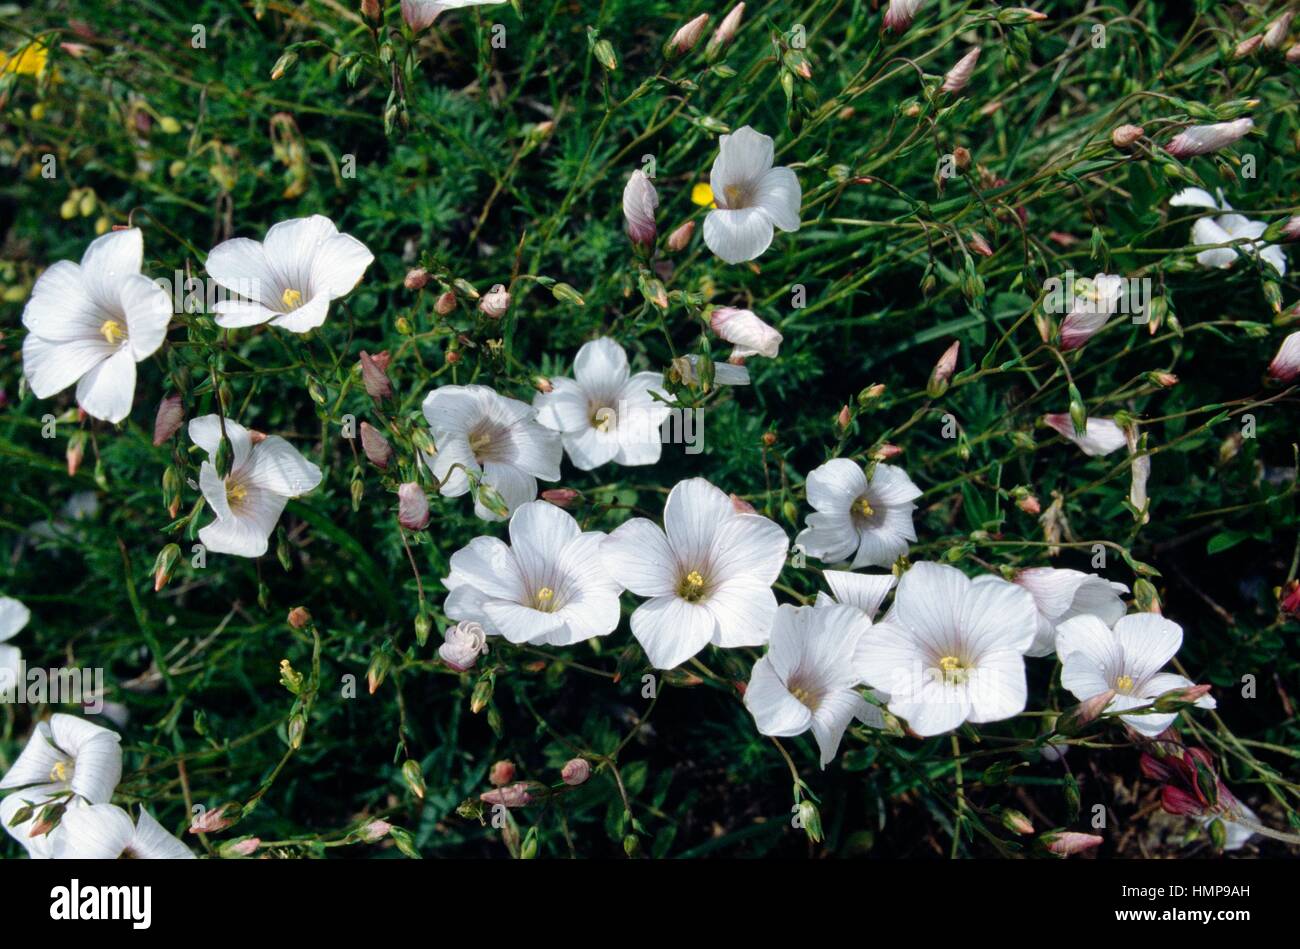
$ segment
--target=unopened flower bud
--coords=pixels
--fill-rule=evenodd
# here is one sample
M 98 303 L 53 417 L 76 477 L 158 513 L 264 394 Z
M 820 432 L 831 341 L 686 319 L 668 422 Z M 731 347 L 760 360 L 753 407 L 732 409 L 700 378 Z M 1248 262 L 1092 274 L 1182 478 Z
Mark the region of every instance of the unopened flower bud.
M 184 414 L 183 401 L 180 395 L 174 394 L 163 398 L 160 402 L 156 412 L 153 433 L 153 443 L 155 447 L 160 446 L 174 435 L 180 428 L 184 420 Z
M 480 794 L 480 800 L 489 804 L 501 804 L 508 808 L 523 807 L 532 801 L 529 785 L 523 781 L 509 786 L 497 788 Z
M 229 802 L 216 808 L 204 810 L 192 820 L 189 829 L 189 833 L 194 834 L 215 833 L 234 825 L 241 818 L 243 810 L 242 805 L 236 802 Z
M 836 423 L 840 429 L 845 430 L 849 427 L 852 417 L 850 407 L 846 404 L 841 409 L 837 415 L 836 419 Z
M 1293 10 L 1286 10 L 1270 23 L 1263 36 L 1263 45 L 1270 50 L 1279 50 L 1285 42 L 1294 14 Z
M 437 299 L 434 306 L 435 312 L 442 317 L 448 315 L 454 311 L 456 307 L 456 297 L 453 291 L 449 290 L 442 293 Z
M 742 2 L 733 7 L 724 18 L 710 40 L 706 49 L 706 53 L 710 59 L 715 58 L 720 51 L 734 40 L 742 21 L 746 4 Z
M 69 437 L 65 451 L 65 458 L 69 477 L 75 476 L 84 458 L 85 447 L 88 439 L 87 433 L 83 430 L 77 430 Z
M 1056 729 L 1061 734 L 1074 735 L 1099 718 L 1116 695 L 1115 690 L 1111 689 L 1085 700 L 1062 714 L 1057 720 Z
M 917 11 L 925 0 L 890 0 L 883 19 L 883 25 L 886 30 L 897 35 L 906 31 L 910 27 Z
M 1105 841 L 1102 836 L 1067 831 L 1043 834 L 1038 839 L 1046 848 L 1049 852 L 1061 856 L 1066 856 L 1083 852 L 1096 847 Z
M 428 525 L 430 517 L 428 499 L 422 487 L 417 482 L 406 482 L 399 486 L 397 494 L 399 502 L 398 519 L 400 525 L 409 530 L 422 530 Z
M 388 822 L 381 819 L 376 819 L 366 824 L 360 829 L 359 834 L 364 842 L 369 843 L 375 843 L 387 837 L 392 829 L 392 825 Z
M 540 498 L 560 508 L 569 508 L 581 501 L 583 496 L 580 491 L 570 488 L 554 488 L 541 491 Z
M 1192 705 L 1212 691 L 1212 686 L 1208 684 L 1197 684 L 1171 690 L 1158 696 L 1152 704 L 1157 712 L 1176 712 L 1187 706 Z
M 157 555 L 154 566 L 154 592 L 160 591 L 170 580 L 181 553 L 179 546 L 173 542 L 165 546 Z
M 942 355 L 933 369 L 927 384 L 927 395 L 931 398 L 937 398 L 941 396 L 947 391 L 951 378 L 955 372 L 960 346 L 959 341 L 954 341 Z
M 385 646 L 375 651 L 367 671 L 368 692 L 373 695 L 385 680 L 392 664 L 392 656 L 387 647 Z
M 511 297 L 504 284 L 496 284 L 479 300 L 479 309 L 487 318 L 496 320 L 502 318 L 510 308 Z
M 391 359 L 389 353 L 385 351 L 372 355 L 363 350 L 360 354 L 359 361 L 363 385 L 368 395 L 376 401 L 381 401 L 392 397 L 392 387 L 386 371 Z
M 1007 808 L 1002 813 L 1002 824 L 1008 830 L 1018 835 L 1028 835 L 1034 833 L 1034 826 L 1027 816 L 1017 810 Z
M 249 857 L 260 847 L 261 841 L 256 837 L 242 837 L 237 839 L 223 842 L 217 849 L 218 856 L 224 859 L 236 859 Z
M 401 770 L 402 777 L 408 788 L 417 799 L 423 800 L 426 793 L 426 786 L 424 778 L 419 762 L 413 759 L 407 759 L 403 764 Z
M 946 74 L 940 91 L 944 93 L 955 93 L 964 89 L 972 77 L 978 62 L 982 47 L 975 46 L 962 57 Z
M 289 747 L 293 750 L 297 750 L 301 748 L 305 734 L 306 722 L 305 717 L 301 714 L 294 714 L 289 720 L 286 731 Z
M 813 801 L 805 799 L 799 803 L 797 813 L 798 826 L 804 830 L 810 841 L 817 843 L 822 841 L 823 833 L 819 809 Z
M 1248 38 L 1238 43 L 1233 52 L 1233 59 L 1240 59 L 1248 57 L 1254 54 L 1264 42 L 1264 36 L 1259 34 Z
M 1131 124 L 1122 124 L 1114 129 L 1111 134 L 1111 142 L 1114 147 L 1122 150 L 1130 148 L 1144 136 L 1145 132 L 1143 127 Z
M 623 193 L 622 202 L 626 232 L 634 245 L 645 250 L 653 248 L 657 233 L 655 214 L 659 201 L 657 192 L 649 178 L 642 169 L 633 171 L 627 182 Z
M 511 783 L 514 779 L 516 771 L 514 763 L 509 760 L 500 760 L 493 764 L 489 773 L 489 782 L 496 787 L 501 787 Z
M 300 630 L 306 627 L 311 621 L 311 616 L 308 610 L 301 606 L 296 606 L 289 611 L 287 618 L 287 622 L 292 628 Z
M 699 15 L 679 28 L 664 47 L 664 55 L 671 59 L 683 55 L 693 49 L 705 32 L 710 17 L 707 13 Z
M 590 778 L 591 770 L 589 762 L 582 758 L 574 758 L 565 763 L 561 772 L 561 779 L 567 786 L 580 786 Z
M 876 447 L 871 456 L 875 461 L 885 462 L 897 457 L 902 454 L 903 449 L 898 445 L 890 443 L 883 443 Z
M 1300 330 L 1288 335 L 1281 344 L 1276 354 L 1269 364 L 1267 371 L 1268 377 L 1277 382 L 1285 384 L 1289 383 L 1300 375 Z
M 390 443 L 381 432 L 363 420 L 360 425 L 360 438 L 364 454 L 370 462 L 380 469 L 387 469 L 394 457 L 394 452 Z
M 1179 380 L 1178 376 L 1172 373 L 1164 371 L 1152 371 L 1145 374 L 1148 381 L 1162 388 L 1171 388 L 1178 384 Z
M 470 707 L 473 714 L 478 714 L 490 702 L 494 689 L 493 680 L 485 675 L 476 685 L 471 697 Z
M 695 229 L 695 224 L 694 220 L 688 220 L 671 232 L 666 241 L 666 247 L 671 252 L 679 252 L 689 245 Z
M 1232 144 L 1244 137 L 1253 128 L 1254 122 L 1249 118 L 1241 118 L 1234 121 L 1205 125 L 1192 126 L 1175 136 L 1165 147 L 1165 151 L 1172 156 L 1180 159 L 1210 153 Z

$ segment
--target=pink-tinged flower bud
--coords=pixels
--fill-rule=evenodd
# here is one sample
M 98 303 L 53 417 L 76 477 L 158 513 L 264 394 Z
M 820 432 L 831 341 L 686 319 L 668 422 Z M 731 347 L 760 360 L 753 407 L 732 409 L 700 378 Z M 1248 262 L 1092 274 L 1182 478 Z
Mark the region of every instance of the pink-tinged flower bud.
M 1250 118 L 1241 118 L 1234 121 L 1189 127 L 1172 139 L 1165 147 L 1167 153 L 1179 159 L 1210 153 L 1234 143 L 1244 137 L 1253 127 L 1254 123 Z
M 896 34 L 901 34 L 909 28 L 916 14 L 924 0 L 889 0 L 889 4 L 884 16 L 883 23 L 885 29 Z
M 367 422 L 363 420 L 360 425 L 360 437 L 364 454 L 372 464 L 381 469 L 387 469 L 394 457 L 393 448 L 385 436 Z
M 993 256 L 994 251 L 983 236 L 978 232 L 971 232 L 967 244 L 970 250 L 982 256 L 987 257 Z
M 1046 847 L 1049 852 L 1062 856 L 1067 856 L 1083 852 L 1096 847 L 1105 841 L 1103 837 L 1096 835 L 1068 831 L 1064 832 L 1043 834 L 1039 839 Z
M 1300 373 L 1300 330 L 1288 335 L 1281 344 L 1277 353 L 1268 366 L 1268 376 L 1278 382 L 1286 384 L 1295 379 Z
M 903 450 L 900 446 L 890 443 L 883 443 L 873 452 L 872 457 L 875 461 L 885 462 L 897 457 L 902 454 Z
M 399 503 L 398 514 L 399 524 L 406 529 L 415 531 L 422 530 L 428 525 L 430 517 L 428 499 L 422 487 L 417 482 L 406 482 L 399 486 L 397 494 Z
M 480 623 L 473 621 L 463 621 L 444 630 L 444 642 L 439 648 L 438 653 L 441 660 L 455 671 L 463 672 L 473 667 L 477 662 L 479 656 L 488 652 L 487 635 Z M 501 783 L 508 783 L 508 778 Z
M 1143 137 L 1145 131 L 1142 126 L 1130 124 L 1122 124 L 1114 129 L 1111 134 L 1111 142 L 1115 148 L 1123 150 L 1131 147 Z
M 937 398 L 941 396 L 947 391 L 950 380 L 955 371 L 960 347 L 959 341 L 954 341 L 943 354 L 934 367 L 927 383 L 927 395 L 931 398 Z
M 1246 39 L 1237 44 L 1232 55 L 1234 59 L 1241 59 L 1253 55 L 1260 47 L 1263 43 L 1265 37 L 1261 34 Z
M 416 291 L 423 289 L 428 283 L 430 279 L 428 272 L 423 268 L 414 268 L 408 271 L 404 279 L 404 285 L 407 290 Z
M 581 785 L 589 779 L 591 771 L 589 762 L 582 758 L 573 758 L 562 767 L 561 778 L 566 785 L 573 786 Z
M 1021 25 L 1026 23 L 1043 21 L 1048 18 L 1046 14 L 1024 7 L 1004 8 L 998 11 L 997 20 L 1004 25 Z
M 490 319 L 501 319 L 509 309 L 511 301 L 511 297 L 504 284 L 495 284 L 488 293 L 482 296 L 479 302 L 479 310 Z
M 1291 580 L 1284 589 L 1279 591 L 1279 607 L 1282 612 L 1294 618 L 1300 618 L 1300 581 Z
M 179 546 L 175 542 L 167 545 L 160 551 L 155 560 L 154 571 L 155 582 L 154 591 L 159 592 L 170 580 L 181 553 Z
M 1282 226 L 1278 239 L 1287 242 L 1293 242 L 1300 239 L 1300 216 L 1293 216 L 1286 221 Z M 1294 306 L 1291 314 L 1294 315 Z
M 540 498 L 560 508 L 569 508 L 582 500 L 583 496 L 580 491 L 570 488 L 555 488 L 541 491 Z
M 377 842 L 385 838 L 389 834 L 392 829 L 392 825 L 388 822 L 381 819 L 377 819 L 365 825 L 359 832 L 364 842 L 371 843 Z
M 443 293 L 437 298 L 434 308 L 436 313 L 441 316 L 446 316 L 453 312 L 456 307 L 456 297 L 453 291 L 449 290 Z
M 1263 45 L 1270 50 L 1279 50 L 1286 41 L 1288 32 L 1295 12 L 1288 9 L 1270 23 L 1263 36 Z
M 671 232 L 666 242 L 667 249 L 671 252 L 678 252 L 687 247 L 691 240 L 696 226 L 694 221 L 687 221 Z
M 189 834 L 215 833 L 234 825 L 242 815 L 242 806 L 234 801 L 215 808 L 204 811 L 194 818 L 189 828 Z
M 480 794 L 480 800 L 485 803 L 492 804 L 501 804 L 508 808 L 514 808 L 528 805 L 532 800 L 528 784 L 522 782 L 507 787 L 499 788 Z
M 778 331 L 748 310 L 726 307 L 715 307 L 710 314 L 710 324 L 713 330 L 721 339 L 734 344 L 731 358 L 759 355 L 772 358 L 777 356 L 783 337 Z
M 180 428 L 184 421 L 184 410 L 182 397 L 178 395 L 170 395 L 162 399 L 158 406 L 154 422 L 153 439 L 153 444 L 156 448 L 169 440 Z
M 1162 388 L 1172 388 L 1178 384 L 1179 378 L 1176 374 L 1165 371 L 1153 371 L 1146 374 L 1149 381 Z
M 418 33 L 432 25 L 437 16 L 444 9 L 443 5 L 435 0 L 401 0 L 401 12 L 403 19 L 414 33 Z
M 626 232 L 634 245 L 648 250 L 653 247 L 657 233 L 655 214 L 659 199 L 655 188 L 644 171 L 637 169 L 630 176 L 623 192 L 623 208 Z
M 1139 760 L 1139 768 L 1143 775 L 1149 779 L 1160 782 L 1164 782 L 1170 779 L 1173 775 L 1172 769 L 1152 754 L 1143 751 Z
M 1205 809 L 1205 805 L 1194 795 L 1185 790 L 1172 785 L 1164 785 L 1161 789 L 1161 805 L 1167 813 L 1177 816 L 1185 816 L 1200 815 Z
M 300 630 L 306 627 L 311 621 L 311 616 L 308 610 L 300 605 L 290 610 L 287 617 L 287 622 L 292 628 Z
M 1074 735 L 1099 718 L 1116 696 L 1115 690 L 1111 689 L 1094 696 L 1067 710 L 1057 719 L 1056 730 L 1062 734 Z
M 361 0 L 361 12 L 364 17 L 372 21 L 379 21 L 381 17 L 381 9 L 379 0 Z
M 1036 516 L 1041 513 L 1041 504 L 1038 498 L 1032 494 L 1026 494 L 1016 500 L 1016 504 L 1019 509 L 1028 514 Z
M 733 509 L 738 513 L 747 514 L 753 514 L 757 513 L 756 509 L 751 503 L 744 499 L 733 493 L 730 497 Z
M 705 32 L 709 19 L 709 14 L 701 14 L 679 28 L 665 46 L 665 55 L 671 58 L 683 55 L 693 49 Z
M 1002 823 L 1005 828 L 1018 835 L 1028 835 L 1034 833 L 1034 826 L 1027 816 L 1020 811 L 1008 808 L 1002 812 Z
M 711 56 L 733 41 L 739 29 L 744 15 L 745 3 L 741 2 L 731 9 L 722 21 L 709 42 L 706 52 Z
M 1295 44 L 1287 49 L 1285 56 L 1286 62 L 1293 65 L 1300 63 L 1300 44 Z
M 1152 704 L 1159 712 L 1178 711 L 1182 706 L 1193 704 L 1210 693 L 1212 689 L 1211 684 L 1196 684 L 1171 690 L 1158 696 Z
M 359 358 L 362 379 L 365 390 L 372 399 L 380 401 L 390 398 L 392 394 L 392 387 L 386 371 L 391 358 L 388 352 L 384 351 L 372 356 L 363 350 Z
M 500 760 L 493 764 L 489 773 L 489 782 L 496 787 L 502 787 L 513 782 L 516 772 L 515 764 L 509 760 Z
M 78 430 L 69 437 L 65 450 L 65 458 L 68 476 L 73 478 L 79 469 L 84 457 L 85 447 L 88 437 L 84 430 Z
M 840 429 L 845 430 L 849 427 L 852 417 L 850 408 L 846 403 L 841 409 L 837 415 L 836 422 Z
M 960 59 L 946 74 L 940 91 L 944 93 L 957 93 L 966 87 L 973 75 L 981 52 L 981 47 L 975 46 Z
M 218 854 L 223 858 L 245 858 L 250 856 L 258 850 L 261 844 L 260 838 L 254 837 L 246 837 L 224 843 L 218 848 Z

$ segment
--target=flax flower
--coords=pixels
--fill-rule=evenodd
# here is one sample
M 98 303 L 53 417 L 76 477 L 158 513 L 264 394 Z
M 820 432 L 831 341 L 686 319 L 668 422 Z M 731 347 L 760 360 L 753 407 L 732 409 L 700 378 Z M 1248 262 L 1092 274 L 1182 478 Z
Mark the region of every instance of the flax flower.
M 293 446 L 278 436 L 262 437 L 256 441 L 252 432 L 229 419 L 224 419 L 224 430 L 232 448 L 229 473 L 222 479 L 213 463 L 221 440 L 223 421 L 215 414 L 193 419 L 188 426 L 190 439 L 210 456 L 200 467 L 200 489 L 217 519 L 199 530 L 199 539 L 209 551 L 256 558 L 267 552 L 269 540 L 289 499 L 301 496 L 319 485 L 322 475 L 318 467 L 305 459 Z
M 702 478 L 681 481 L 671 490 L 664 508 L 664 528 L 645 518 L 632 518 L 613 531 L 602 545 L 601 554 L 613 579 L 637 596 L 649 598 L 632 613 L 631 630 L 656 668 L 669 669 L 683 663 L 710 643 L 724 647 L 753 646 L 767 642 L 778 605 L 771 588 L 782 569 L 789 539 L 776 523 L 758 514 L 737 512 L 729 496 Z
M 1198 252 L 1195 259 L 1203 266 L 1220 269 L 1231 268 L 1242 253 L 1262 259 L 1281 275 L 1285 275 L 1287 268 L 1285 253 L 1279 245 L 1265 245 L 1259 239 L 1267 228 L 1264 222 L 1250 220 L 1234 211 L 1220 194 L 1219 201 L 1202 189 L 1190 188 L 1181 191 L 1170 200 L 1171 207 L 1196 207 L 1225 212 L 1216 216 L 1204 216 L 1197 219 L 1192 228 L 1191 236 L 1193 244 L 1200 245 L 1228 244 L 1237 241 L 1244 242 L 1234 247 L 1216 247 Z
M 440 13 L 446 10 L 453 10 L 476 6 L 500 5 L 508 0 L 401 0 L 401 12 L 404 20 L 413 32 L 419 32 L 429 27 Z
M 1120 620 L 1127 610 L 1120 596 L 1129 592 L 1127 585 L 1106 580 L 1099 576 L 1071 569 L 1039 567 L 1019 570 L 1011 581 L 1031 592 L 1038 615 L 1037 632 L 1027 655 L 1038 658 L 1049 655 L 1055 650 L 1056 630 L 1060 623 L 1077 615 L 1094 614 L 1109 626 Z
M 169 295 L 142 274 L 143 241 L 140 229 L 133 228 L 104 234 L 89 245 L 79 264 L 61 260 L 40 274 L 23 313 L 22 322 L 29 332 L 22 346 L 23 369 L 32 392 L 39 398 L 48 398 L 76 383 L 76 400 L 89 416 L 114 423 L 121 422 L 131 411 L 136 380 L 136 365 L 155 352 L 163 343 L 172 314 Z
M 109 801 L 120 779 L 122 769 L 120 739 L 116 733 L 73 715 L 56 713 L 48 720 L 37 724 L 29 741 L 13 765 L 0 781 L 0 790 L 20 790 L 25 799 L 41 799 L 68 792 L 89 803 L 103 803 Z
M 813 556 L 830 563 L 851 559 L 853 567 L 872 566 L 888 567 L 907 552 L 909 542 L 916 540 L 912 519 L 916 499 L 921 493 L 902 468 L 877 463 L 869 480 L 863 468 L 849 459 L 840 458 L 831 460 L 810 473 L 806 485 L 808 502 L 816 511 L 807 517 L 807 526 L 796 538 L 795 544 Z
M 69 810 L 63 817 L 57 829 L 51 833 L 52 858 L 61 859 L 195 859 L 194 854 L 179 840 L 165 829 L 142 807 L 135 822 L 126 810 L 107 802 Z
M 1059 434 L 1079 447 L 1087 456 L 1103 456 L 1127 445 L 1127 438 L 1122 427 L 1111 418 L 1099 418 L 1091 417 L 1087 419 L 1083 436 L 1076 434 L 1071 417 L 1066 412 L 1045 415 L 1042 421 Z
M 801 188 L 794 171 L 787 167 L 774 167 L 774 144 L 772 138 L 745 125 L 733 134 L 720 136 L 720 151 L 712 166 L 710 185 L 716 208 L 707 215 L 704 226 L 704 240 L 709 249 L 724 261 L 732 264 L 756 259 L 768 248 L 774 236 L 774 227 L 789 232 L 798 231 L 800 224 Z

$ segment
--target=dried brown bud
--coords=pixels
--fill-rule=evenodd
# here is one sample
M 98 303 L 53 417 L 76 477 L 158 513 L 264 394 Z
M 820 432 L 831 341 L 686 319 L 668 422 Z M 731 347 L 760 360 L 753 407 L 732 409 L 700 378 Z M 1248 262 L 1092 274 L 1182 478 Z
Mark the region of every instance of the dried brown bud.
M 423 268 L 414 268 L 408 271 L 404 279 L 404 285 L 407 290 L 416 291 L 423 289 L 428 283 L 430 279 L 428 272 Z
M 1111 141 L 1114 147 L 1121 149 L 1128 149 L 1146 134 L 1143 127 L 1131 124 L 1122 124 L 1114 129 L 1111 134 Z
M 292 628 L 301 630 L 307 626 L 311 621 L 311 616 L 307 609 L 301 606 L 297 606 L 290 610 L 287 617 L 287 622 Z
M 359 358 L 363 385 L 368 395 L 376 401 L 381 401 L 392 397 L 392 387 L 386 371 L 390 361 L 390 355 L 385 351 L 372 356 L 363 350 Z

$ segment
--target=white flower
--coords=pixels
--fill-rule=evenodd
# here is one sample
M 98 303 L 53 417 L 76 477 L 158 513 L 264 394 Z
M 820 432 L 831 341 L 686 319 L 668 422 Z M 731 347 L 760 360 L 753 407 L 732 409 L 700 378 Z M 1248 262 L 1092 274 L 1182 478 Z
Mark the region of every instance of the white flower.
M 776 612 L 767 653 L 755 664 L 743 699 L 761 734 L 780 737 L 797 735 L 811 729 L 818 744 L 822 768 L 835 757 L 844 732 L 854 717 L 866 720 L 872 707 L 854 690 L 861 682 L 853 660 L 864 636 L 870 629 L 870 621 L 856 608 L 832 604 L 816 608 L 781 605 Z
M 18 600 L 8 597 L 0 597 L 0 698 L 17 686 L 21 660 L 21 651 L 16 647 L 4 644 L 25 627 L 30 618 L 30 611 Z
M 849 459 L 837 458 L 823 464 L 808 475 L 806 486 L 808 503 L 816 510 L 806 520 L 808 526 L 796 537 L 795 544 L 809 554 L 826 562 L 838 562 L 853 557 L 852 567 L 873 566 L 888 567 L 907 552 L 909 542 L 916 540 L 912 519 L 916 499 L 922 494 L 902 468 L 878 463 L 869 482 L 862 467 Z
M 453 620 L 478 622 L 488 635 L 502 636 L 510 642 L 563 646 L 606 635 L 616 628 L 620 618 L 619 587 L 602 565 L 601 546 L 606 534 L 582 531 L 573 516 L 546 501 L 533 501 L 520 506 L 509 521 L 509 545 L 494 537 L 479 536 L 452 555 L 450 575 L 442 581 L 449 593 L 443 610 Z
M 630 373 L 624 348 L 610 338 L 600 338 L 582 345 L 574 361 L 574 379 L 551 377 L 552 392 L 536 394 L 533 402 L 540 425 L 561 433 L 564 447 L 574 464 L 581 470 L 591 470 L 610 461 L 625 465 L 644 465 L 658 463 L 662 451 L 661 426 L 671 411 L 665 402 L 656 400 L 651 393 L 663 395 L 665 388 L 661 372 Z
M 401 12 L 406 23 L 414 32 L 418 32 L 430 26 L 438 15 L 445 10 L 463 8 L 482 5 L 497 5 L 507 2 L 507 0 L 401 0 Z
M 112 804 L 102 803 L 68 810 L 57 828 L 50 834 L 52 850 L 51 856 L 55 859 L 194 859 L 194 854 L 179 840 L 165 829 L 142 806 L 137 820 L 133 822 L 127 811 Z
M 1062 436 L 1075 444 L 1088 456 L 1104 456 L 1128 444 L 1124 430 L 1113 419 L 1089 417 L 1086 422 L 1084 436 L 1076 435 L 1070 415 L 1063 413 L 1045 415 L 1043 421 Z
M 356 238 L 340 233 L 329 217 L 315 216 L 281 221 L 269 229 L 262 243 L 246 238 L 229 239 L 211 250 L 204 266 L 215 282 L 238 296 L 216 302 L 217 325 L 232 328 L 269 323 L 295 333 L 305 333 L 324 324 L 331 301 L 350 293 L 374 258 L 370 251 Z
M 25 748 L 0 782 L 1 790 L 20 790 L 29 799 L 46 799 L 53 795 L 69 791 L 90 803 L 104 803 L 109 801 L 121 776 L 122 766 L 119 734 L 75 716 L 57 713 L 48 720 L 38 723 Z
M 464 671 L 474 666 L 479 656 L 488 652 L 487 634 L 480 622 L 464 621 L 447 627 L 444 633 L 444 642 L 438 649 L 439 657 L 449 666 L 457 671 Z
M 1250 118 L 1243 118 L 1232 121 L 1205 125 L 1191 126 L 1166 143 L 1165 149 L 1169 154 L 1180 159 L 1209 153 L 1234 143 L 1250 132 L 1254 123 Z
M 1126 608 L 1119 595 L 1130 592 L 1126 585 L 1106 580 L 1099 576 L 1071 569 L 1039 567 L 1019 570 L 1011 581 L 1031 592 L 1038 615 L 1037 632 L 1027 655 L 1033 657 L 1049 656 L 1055 649 L 1057 626 L 1065 620 L 1081 614 L 1093 614 L 1110 626 L 1125 614 Z
M 653 247 L 657 232 L 655 213 L 659 200 L 656 189 L 644 171 L 637 169 L 630 176 L 623 193 L 622 203 L 627 233 L 634 244 L 647 248 Z
M 900 34 L 906 31 L 911 24 L 917 12 L 925 0 L 890 0 L 883 21 L 884 27 L 891 32 Z
M 209 551 L 257 558 L 267 551 L 270 537 L 288 500 L 309 492 L 319 485 L 323 473 L 281 437 L 268 435 L 255 443 L 253 433 L 229 419 L 224 419 L 224 429 L 231 446 L 231 462 L 229 472 L 223 480 L 214 463 L 222 433 L 222 419 L 213 414 L 191 420 L 188 427 L 189 438 L 210 456 L 200 467 L 200 488 L 217 519 L 199 531 L 199 539 Z
M 1104 327 L 1120 305 L 1126 283 L 1122 277 L 1103 273 L 1090 280 L 1085 279 L 1074 282 L 1075 293 L 1070 311 L 1062 321 L 1060 328 L 1060 348 L 1067 351 L 1078 348 Z
M 788 232 L 798 231 L 802 189 L 795 174 L 789 167 L 773 168 L 774 148 L 773 139 L 745 125 L 733 134 L 720 136 L 720 152 L 712 167 L 710 181 L 716 208 L 707 215 L 704 226 L 704 240 L 710 250 L 729 264 L 756 259 L 768 248 L 774 236 L 774 226 Z
M 1107 706 L 1107 711 L 1120 711 L 1146 706 L 1163 693 L 1194 686 L 1192 682 L 1183 676 L 1160 671 L 1176 654 L 1182 643 L 1183 633 L 1180 626 L 1157 614 L 1139 613 L 1121 617 L 1112 627 L 1094 615 L 1080 615 L 1058 624 L 1056 651 L 1062 662 L 1061 683 L 1083 702 L 1112 689 L 1118 694 Z M 1119 716 L 1125 723 L 1142 734 L 1154 737 L 1167 729 L 1178 718 L 1175 712 L 1126 715 Z M 1215 708 L 1215 700 L 1206 694 L 1195 701 L 1196 707 Z
M 973 582 L 955 567 L 922 561 L 913 565 L 901 578 L 890 612 L 862 641 L 856 658 L 864 680 L 890 695 L 888 710 L 906 720 L 913 732 L 926 737 L 947 732 L 968 721 L 974 723 L 998 721 L 1019 714 L 1025 706 L 1027 692 L 1024 659 L 1038 624 L 1033 599 L 1024 589 L 988 575 Z
M 537 423 L 535 410 L 525 402 L 499 395 L 489 387 L 448 385 L 432 390 L 423 402 L 423 412 L 430 426 L 437 451 L 433 457 L 423 456 L 426 464 L 441 485 L 440 492 L 445 497 L 459 497 L 471 490 L 469 472 L 500 494 L 510 515 L 521 505 L 537 498 L 537 480 L 558 481 L 562 453 L 561 436 Z M 483 520 L 505 519 L 485 506 L 476 493 L 475 512 Z
M 1222 269 L 1231 267 L 1237 260 L 1240 253 L 1259 257 L 1271 265 L 1279 275 L 1285 275 L 1287 268 L 1285 253 L 1279 245 L 1265 245 L 1259 239 L 1267 228 L 1264 222 L 1252 221 L 1237 213 L 1225 213 L 1216 217 L 1206 216 L 1196 219 L 1191 232 L 1192 242 L 1197 245 L 1209 245 L 1226 244 L 1238 240 L 1247 242 L 1234 247 L 1216 247 L 1199 252 L 1196 256 L 1197 262 L 1206 267 Z M 1170 202 L 1171 206 L 1190 207 L 1201 207 L 1217 211 L 1232 212 L 1232 207 L 1220 196 L 1218 201 L 1202 188 L 1187 188 L 1175 195 Z
M 780 333 L 749 310 L 726 307 L 715 307 L 710 314 L 710 323 L 713 330 L 721 339 L 734 344 L 731 358 L 741 358 L 759 355 L 772 358 L 777 356 L 783 337 Z
M 724 647 L 753 646 L 767 642 L 778 605 L 771 588 L 784 564 L 789 539 L 777 524 L 762 515 L 737 512 L 728 495 L 700 477 L 679 482 L 670 492 L 664 508 L 664 530 L 646 518 L 633 518 L 612 531 L 600 550 L 611 576 L 635 595 L 649 598 L 632 613 L 631 628 L 653 666 L 666 670 L 683 663 L 710 643 Z
M 173 310 L 167 293 L 142 274 L 143 241 L 140 229 L 132 228 L 100 236 L 88 246 L 79 264 L 61 260 L 40 274 L 21 318 L 29 333 L 22 346 L 23 370 L 33 394 L 46 399 L 77 382 L 76 400 L 89 416 L 114 423 L 124 420 L 131 411 L 136 379 L 136 366 L 162 346 Z

